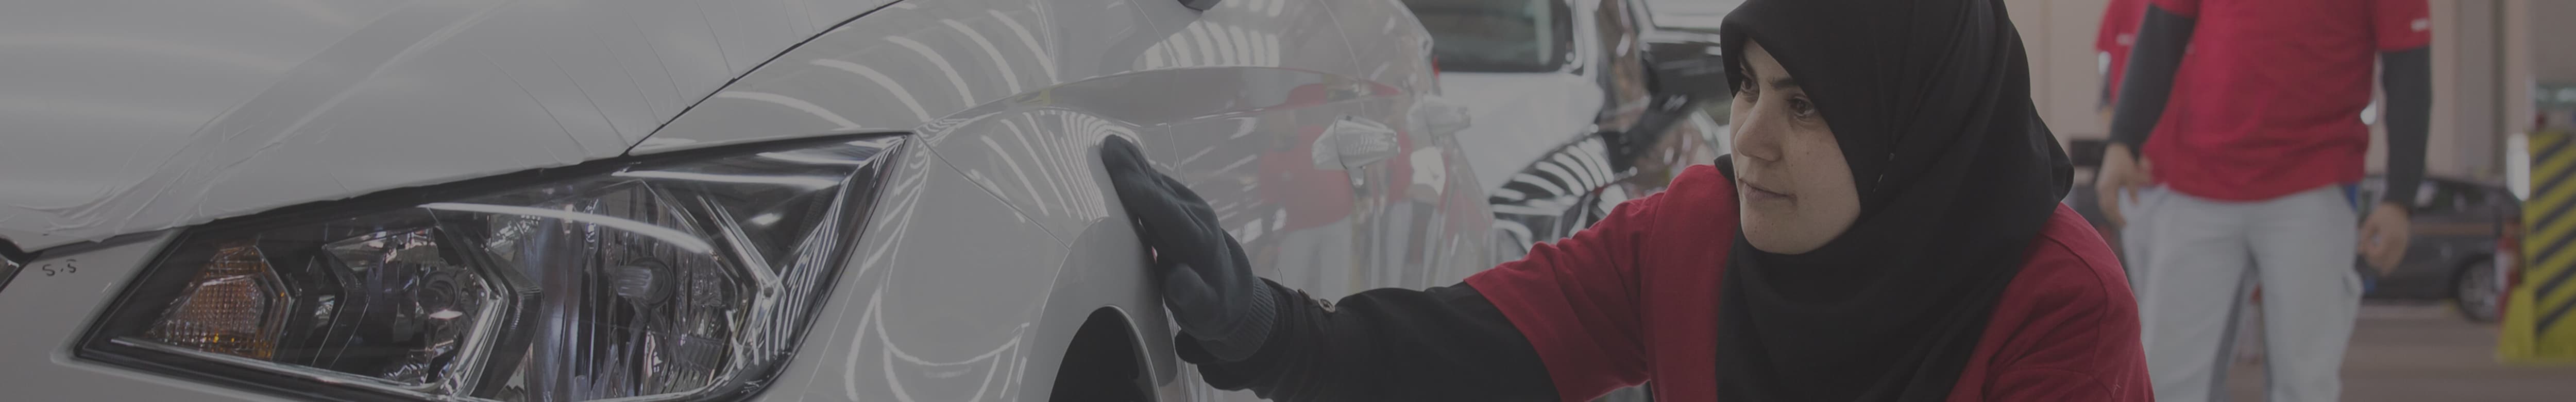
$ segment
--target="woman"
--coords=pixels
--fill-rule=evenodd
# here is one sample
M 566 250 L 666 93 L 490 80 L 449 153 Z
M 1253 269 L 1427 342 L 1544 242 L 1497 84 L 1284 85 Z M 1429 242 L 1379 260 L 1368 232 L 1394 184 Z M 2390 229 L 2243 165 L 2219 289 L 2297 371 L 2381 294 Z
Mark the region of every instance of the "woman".
M 1686 170 L 1666 192 L 1622 204 L 1597 226 L 1446 288 L 1371 290 L 1328 305 L 1252 275 L 1242 249 L 1218 227 L 1211 208 L 1176 181 L 1153 172 L 1135 146 L 1113 140 L 1102 155 L 1115 187 L 1155 257 L 1168 307 L 1182 330 L 1178 350 L 1218 389 L 1249 389 L 1274 400 L 1585 400 L 1618 387 L 1648 382 L 1663 401 L 2150 401 L 2133 298 L 2110 251 L 2081 218 L 2056 203 L 2068 189 L 2068 163 L 2033 110 L 2022 48 L 1999 0 L 1752 0 L 1730 13 L 1721 29 L 1730 79 L 1738 90 L 1732 112 L 1736 155 Z

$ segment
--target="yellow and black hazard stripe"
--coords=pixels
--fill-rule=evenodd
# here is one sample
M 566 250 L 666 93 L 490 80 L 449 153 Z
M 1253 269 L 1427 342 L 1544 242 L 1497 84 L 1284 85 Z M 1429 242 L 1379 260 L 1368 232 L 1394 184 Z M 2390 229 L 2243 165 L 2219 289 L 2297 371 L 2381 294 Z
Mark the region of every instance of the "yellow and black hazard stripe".
M 2508 297 L 2507 312 L 2498 352 L 2505 360 L 2523 362 L 2576 362 L 2576 140 L 2567 131 L 2548 131 L 2530 134 L 2528 143 L 2531 165 L 2529 198 L 2523 205 L 2522 276 Z

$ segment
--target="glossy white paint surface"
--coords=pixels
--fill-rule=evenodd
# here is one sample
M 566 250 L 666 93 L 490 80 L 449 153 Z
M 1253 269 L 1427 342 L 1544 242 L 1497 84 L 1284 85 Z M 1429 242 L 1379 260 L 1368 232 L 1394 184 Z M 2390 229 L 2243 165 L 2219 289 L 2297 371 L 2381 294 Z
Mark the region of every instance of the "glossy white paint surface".
M 0 235 L 31 249 L 183 225 L 294 204 L 618 155 L 699 99 L 787 47 L 884 1 L 769 0 L 709 2 L 680 0 L 454 1 L 118 1 L 25 1 L 0 12 L 0 60 L 10 60 L 0 83 L 0 210 Z
M 1458 101 L 1467 108 L 1472 125 L 1458 134 L 1463 147 L 1467 150 L 1468 164 L 1486 187 L 1497 186 L 1563 144 L 1597 131 L 1595 121 L 1603 106 L 1603 91 L 1592 77 L 1558 72 L 1526 73 L 1486 73 L 1448 72 L 1440 76 L 1445 96 Z
M 1045 395 L 1025 396 L 1029 359 L 1049 351 L 1038 346 L 1037 324 L 1057 278 L 1049 268 L 1063 262 L 1069 251 L 1047 232 L 924 151 L 911 155 L 889 187 L 865 236 L 832 299 L 834 306 L 821 314 L 798 357 L 766 400 L 849 401 L 906 400 L 1040 400 Z
M 1255 272 L 1328 299 L 1374 287 L 1443 285 L 1490 266 L 1485 233 L 1492 220 L 1451 136 L 1423 128 L 1437 108 L 1414 107 L 1432 90 L 1425 36 L 1396 3 L 1378 0 L 1228 0 L 1201 14 L 1165 1 L 971 0 L 897 4 L 790 52 L 674 122 L 636 151 L 648 153 L 857 130 L 914 131 L 929 162 L 897 173 L 921 177 L 923 190 L 901 189 L 878 216 L 911 216 L 907 225 L 882 220 L 861 238 L 899 256 L 853 269 L 891 274 L 850 284 L 822 318 L 835 334 L 817 333 L 781 384 L 815 384 L 769 397 L 802 400 L 1043 400 L 1070 337 L 1093 308 L 1112 308 L 1130 321 L 1164 400 L 1252 400 L 1251 395 L 1206 389 L 1168 350 L 1170 332 L 1127 223 L 1094 156 L 1099 142 L 1113 136 L 1141 141 L 1157 165 L 1212 201 L 1221 222 L 1252 253 Z M 1330 133 L 1384 134 L 1394 149 L 1336 147 Z M 964 188 L 980 189 L 996 204 L 958 203 Z M 989 227 L 1014 239 L 969 237 L 978 227 Z
M 8 132 L 0 169 L 30 166 L 9 159 L 52 152 L 124 156 L 122 144 L 167 140 L 186 143 L 133 149 L 150 166 L 76 161 L 120 170 L 46 170 L 0 176 L 0 234 L 34 248 L 408 186 L 431 184 L 633 153 L 643 154 L 860 131 L 911 131 L 852 257 L 794 359 L 755 401 L 1044 400 L 1071 335 L 1096 308 L 1114 310 L 1134 331 L 1162 400 L 1251 400 L 1251 395 L 1206 389 L 1169 351 L 1171 334 L 1123 211 L 1110 196 L 1094 150 L 1111 135 L 1141 141 L 1158 164 L 1216 204 L 1222 221 L 1253 255 L 1255 271 L 1329 299 L 1374 287 L 1447 285 L 1489 265 L 1491 215 L 1458 139 L 1445 129 L 1457 111 L 1423 104 L 1436 90 L 1426 57 L 1429 42 L 1409 13 L 1391 0 L 1227 0 L 1202 13 L 1165 0 L 947 0 L 896 3 L 799 1 L 700 7 L 678 2 L 604 1 L 386 5 L 339 31 L 299 31 L 342 40 L 318 40 L 280 72 L 209 82 L 174 79 L 100 102 L 125 105 L 156 96 L 232 105 L 152 132 L 101 117 L 45 116 L 28 108 L 0 110 L 61 132 L 131 132 L 124 142 Z M 57 328 L 1 334 L 0 361 L 42 365 L 44 383 L 83 384 L 40 391 L 41 400 L 276 400 L 272 395 L 190 382 L 68 357 L 72 338 L 164 240 L 149 240 L 101 249 L 67 246 L 42 258 L 106 262 L 99 276 L 45 288 L 24 277 L 0 293 L 0 315 Z M 188 37 L 168 28 L 153 39 L 251 41 L 249 34 Z M 217 23 L 150 18 L 177 26 L 216 31 Z M 406 21 L 437 29 L 367 34 Z M 0 89 L 42 82 L 0 76 Z M 25 379 L 0 379 L 0 387 L 35 388 Z M 381 56 L 346 63 L 334 52 Z M 877 10 L 839 29 L 831 22 Z M 80 77 L 130 77 L 100 70 Z

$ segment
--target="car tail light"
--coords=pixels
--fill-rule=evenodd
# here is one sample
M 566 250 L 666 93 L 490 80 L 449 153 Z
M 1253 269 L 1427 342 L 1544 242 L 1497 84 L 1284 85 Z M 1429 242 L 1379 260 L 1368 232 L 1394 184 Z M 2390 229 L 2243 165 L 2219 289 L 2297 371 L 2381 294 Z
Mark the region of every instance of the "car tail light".
M 2507 215 L 2497 241 L 2497 257 L 2499 273 L 2496 277 L 2499 292 L 2509 296 L 2521 279 L 2522 266 L 2526 263 L 2523 253 L 2522 240 L 2524 226 L 2519 212 Z M 2501 296 L 2496 306 L 2496 317 L 2504 317 L 2511 303 L 2502 301 L 2510 298 Z
M 2519 266 L 2521 262 L 2521 241 L 2523 224 L 2518 221 L 2519 216 L 2509 216 L 2503 224 L 2500 232 L 2497 237 L 2496 248 L 2500 259 L 2504 259 L 2514 266 Z
M 616 160 L 501 179 L 516 183 L 434 187 L 352 201 L 361 205 L 322 206 L 222 222 L 188 230 L 130 287 L 82 345 L 81 356 L 143 369 L 331 399 L 474 401 L 660 401 L 748 395 L 784 364 L 840 267 L 899 137 L 874 137 L 638 160 Z

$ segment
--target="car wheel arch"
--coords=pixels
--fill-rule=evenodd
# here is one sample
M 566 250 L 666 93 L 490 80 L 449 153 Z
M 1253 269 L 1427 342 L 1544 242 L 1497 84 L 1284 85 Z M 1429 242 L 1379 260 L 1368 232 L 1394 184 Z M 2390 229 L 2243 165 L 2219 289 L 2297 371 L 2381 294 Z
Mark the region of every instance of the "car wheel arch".
M 2486 302 L 2498 304 L 2486 306 L 2472 306 L 2467 303 L 2466 295 L 2463 291 L 2467 281 L 2472 279 L 2477 269 L 2494 270 L 2498 263 L 2494 254 L 2481 254 L 2457 264 L 2445 278 L 2444 294 L 2458 313 L 2473 322 L 2491 322 L 2500 318 L 2502 312 L 2498 309 L 2511 290 L 2503 288 L 2502 283 L 2492 283 L 2488 290 L 2494 292 Z M 2487 280 L 2495 280 L 2491 275 Z
M 1033 328 L 1037 348 L 1023 367 L 1023 378 L 1058 379 L 1069 358 L 1083 358 L 1082 354 L 1107 345 L 1082 340 L 1084 328 L 1097 324 L 1113 324 L 1127 351 L 1139 361 L 1150 385 L 1172 384 L 1179 375 L 1180 364 L 1170 340 L 1155 338 L 1171 336 L 1172 330 L 1150 273 L 1144 250 L 1122 212 L 1094 222 L 1072 238 L 1065 261 L 1054 270 L 1055 280 Z M 1053 392 L 1053 381 L 1026 383 L 1028 392 L 1021 394 L 1023 400 L 1041 400 Z

